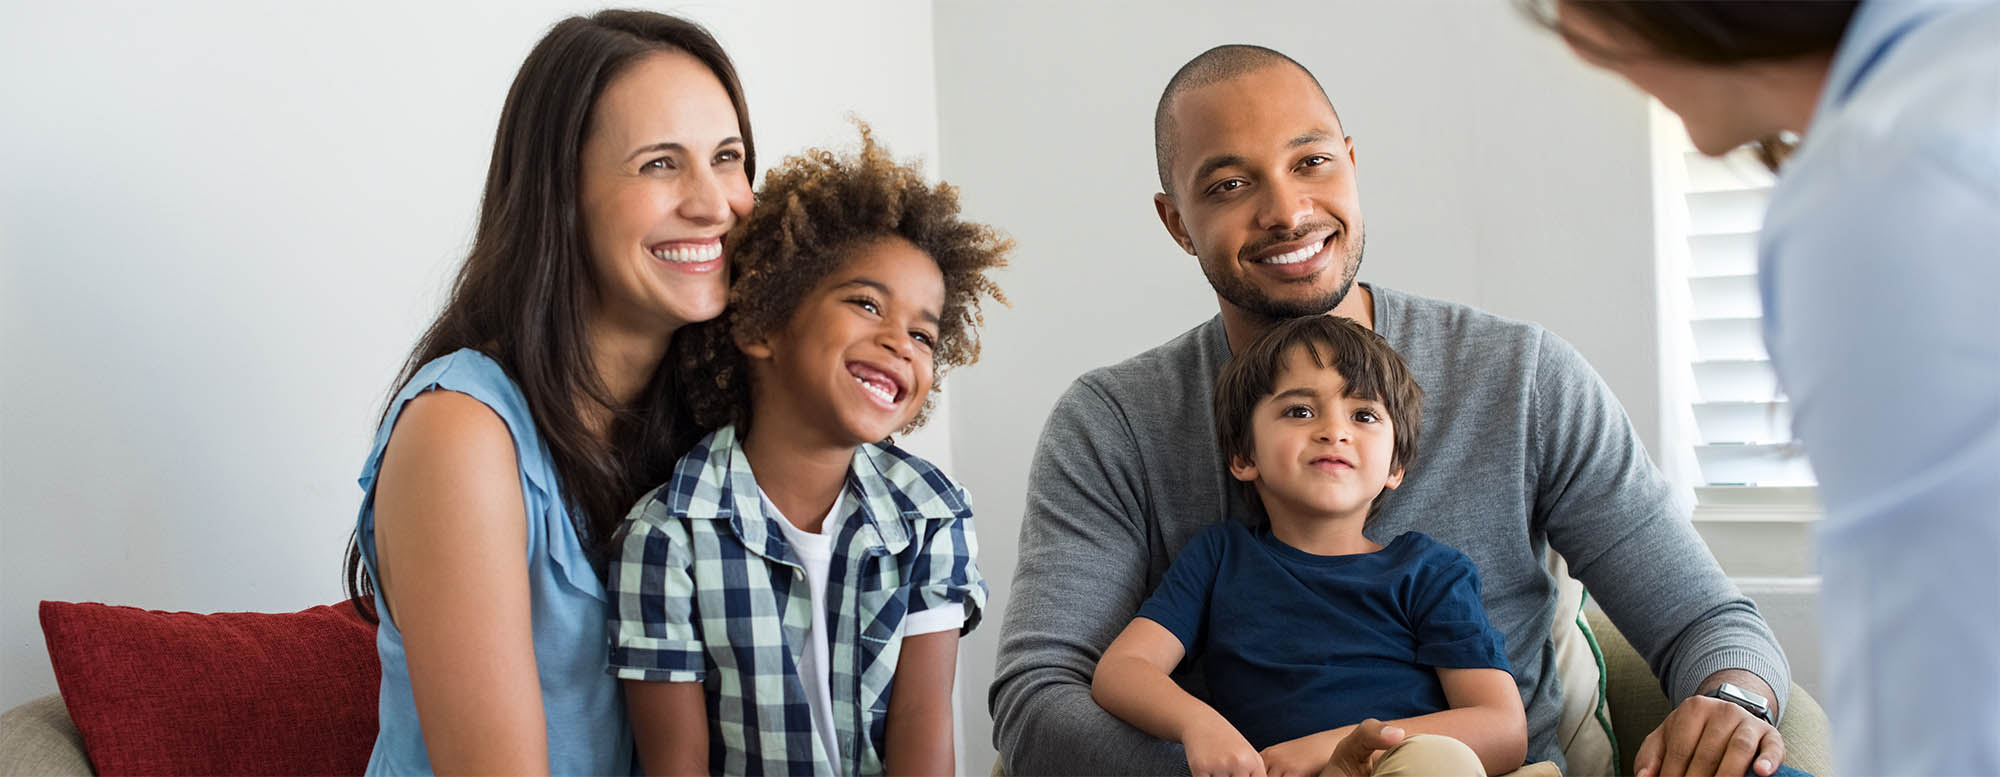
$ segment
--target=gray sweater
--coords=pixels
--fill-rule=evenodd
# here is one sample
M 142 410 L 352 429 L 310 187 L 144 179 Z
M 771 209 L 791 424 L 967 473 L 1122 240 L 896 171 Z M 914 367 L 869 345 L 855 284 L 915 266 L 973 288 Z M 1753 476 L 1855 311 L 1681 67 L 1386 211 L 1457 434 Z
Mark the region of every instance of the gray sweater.
M 1705 677 L 1724 668 L 1749 669 L 1785 696 L 1789 667 L 1762 617 L 1719 568 L 1643 449 L 1615 396 L 1571 346 L 1537 325 L 1506 320 L 1471 308 L 1373 287 L 1377 330 L 1407 361 L 1425 393 L 1419 452 L 1402 488 L 1390 493 L 1368 535 L 1379 543 L 1416 529 L 1466 553 L 1478 566 L 1491 622 L 1502 632 L 1526 709 L 1530 759 L 1563 762 L 1557 739 L 1561 694 L 1549 635 L 1556 586 L 1544 567 L 1544 551 L 1552 545 L 1652 668 L 1672 700 L 1691 696 Z M 1104 712 L 1090 698 L 1090 680 L 1101 652 L 1128 623 L 1176 554 L 1199 530 L 1219 520 L 1257 521 L 1230 487 L 1212 424 L 1211 396 L 1229 348 L 1219 315 L 1166 344 L 1078 378 L 1051 410 L 1032 465 L 1016 570 L 989 701 L 1002 760 L 1013 774 L 1186 774 L 1182 747 L 1144 734 Z

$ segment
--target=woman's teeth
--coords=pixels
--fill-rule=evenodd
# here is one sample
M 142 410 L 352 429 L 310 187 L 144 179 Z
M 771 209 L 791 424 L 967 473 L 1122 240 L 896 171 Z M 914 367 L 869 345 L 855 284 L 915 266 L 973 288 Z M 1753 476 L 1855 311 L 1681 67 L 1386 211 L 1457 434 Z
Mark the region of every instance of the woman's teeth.
M 652 255 L 661 260 L 677 263 L 697 263 L 711 261 L 720 257 L 722 253 L 722 246 L 720 242 L 651 249 Z
M 1291 252 L 1259 260 L 1260 263 L 1273 264 L 1293 264 L 1305 261 L 1320 252 L 1326 244 L 1326 240 L 1321 240 Z

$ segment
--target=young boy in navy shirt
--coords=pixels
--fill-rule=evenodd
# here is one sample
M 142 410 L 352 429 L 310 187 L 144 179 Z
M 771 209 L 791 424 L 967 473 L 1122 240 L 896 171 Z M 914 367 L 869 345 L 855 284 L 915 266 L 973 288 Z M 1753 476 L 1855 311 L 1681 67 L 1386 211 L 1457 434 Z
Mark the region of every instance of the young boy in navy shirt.
M 1521 769 L 1527 746 L 1525 715 L 1500 634 L 1487 621 L 1474 563 L 1461 552 L 1413 531 L 1380 546 L 1362 534 L 1384 495 L 1401 484 L 1415 451 L 1422 393 L 1401 358 L 1378 335 L 1347 318 L 1309 316 L 1285 322 L 1232 359 L 1218 380 L 1214 408 L 1219 441 L 1248 502 L 1267 518 L 1259 527 L 1226 520 L 1197 535 L 1183 550 L 1133 621 L 1105 651 L 1093 678 L 1093 697 L 1106 710 L 1144 731 L 1184 744 L 1193 775 L 1386 774 L 1502 774 Z M 1199 662 L 1210 696 L 1207 704 L 1180 688 L 1169 676 L 1185 657 Z M 1365 725 L 1366 731 L 1336 752 L 1341 741 Z M 1547 762 L 1530 767 L 1538 774 L 1556 773 Z

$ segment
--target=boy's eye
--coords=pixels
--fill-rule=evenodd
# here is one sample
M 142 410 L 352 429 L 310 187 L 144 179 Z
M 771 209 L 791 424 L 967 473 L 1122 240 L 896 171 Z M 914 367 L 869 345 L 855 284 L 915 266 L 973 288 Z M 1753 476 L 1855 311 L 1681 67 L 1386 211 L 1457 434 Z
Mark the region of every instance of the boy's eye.
M 914 330 L 910 334 L 913 339 L 924 346 L 927 349 L 935 349 L 935 337 L 928 332 L 921 330 Z
M 1353 415 L 1353 419 L 1358 422 L 1365 423 L 1376 423 L 1379 419 L 1378 414 L 1372 409 L 1359 409 Z
M 880 307 L 873 299 L 865 297 L 855 297 L 846 301 L 871 314 L 879 315 L 880 311 Z
M 1293 405 L 1285 408 L 1280 415 L 1287 418 L 1304 419 L 1315 417 L 1312 408 L 1303 405 Z

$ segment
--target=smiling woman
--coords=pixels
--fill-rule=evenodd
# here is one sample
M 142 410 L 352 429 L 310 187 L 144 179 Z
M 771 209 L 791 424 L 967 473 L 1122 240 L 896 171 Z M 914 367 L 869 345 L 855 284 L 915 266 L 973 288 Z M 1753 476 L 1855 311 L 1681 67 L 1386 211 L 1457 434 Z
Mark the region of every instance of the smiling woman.
M 473 246 L 445 308 L 413 351 L 384 414 L 361 480 L 365 491 L 347 566 L 354 606 L 381 619 L 377 642 L 382 664 L 380 726 L 369 773 L 448 772 L 622 774 L 631 770 L 632 740 L 615 681 L 605 673 L 607 602 L 598 567 L 610 529 L 644 487 L 662 479 L 691 434 L 666 358 L 677 330 L 721 313 L 727 287 L 721 238 L 749 208 L 753 148 L 741 89 L 730 61 L 709 33 L 689 21 L 654 13 L 608 11 L 557 23 L 523 62 L 502 111 Z

